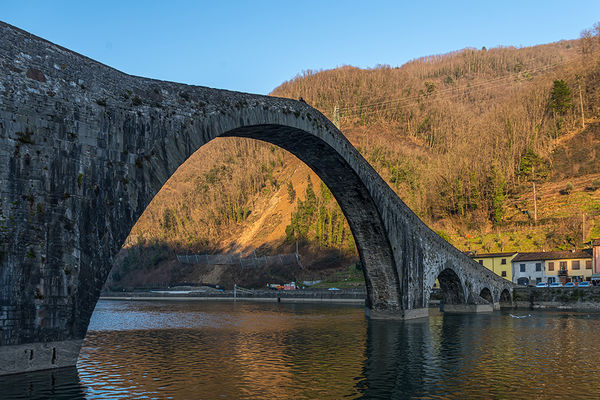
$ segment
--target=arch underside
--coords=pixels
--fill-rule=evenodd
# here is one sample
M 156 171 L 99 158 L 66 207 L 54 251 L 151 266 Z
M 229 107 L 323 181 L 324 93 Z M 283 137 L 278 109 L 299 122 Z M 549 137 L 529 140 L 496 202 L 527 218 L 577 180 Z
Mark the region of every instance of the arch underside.
M 493 303 L 493 297 L 491 291 L 486 287 L 485 287 L 480 291 L 479 296 L 490 303 Z
M 240 137 L 256 139 L 276 145 L 292 153 L 311 168 L 332 192 L 344 214 L 354 236 L 361 261 L 364 266 L 365 279 L 369 306 L 375 310 L 392 310 L 400 308 L 400 298 L 398 278 L 391 246 L 380 214 L 365 184 L 339 152 L 314 135 L 303 130 L 286 126 L 266 124 L 242 127 L 231 130 L 220 135 L 222 137 Z
M 507 289 L 503 289 L 500 295 L 500 303 L 509 303 L 512 301 L 510 291 Z
M 438 280 L 442 294 L 443 300 L 445 304 L 465 304 L 465 299 L 463 286 L 457 274 L 450 268 L 445 268 L 438 276 Z

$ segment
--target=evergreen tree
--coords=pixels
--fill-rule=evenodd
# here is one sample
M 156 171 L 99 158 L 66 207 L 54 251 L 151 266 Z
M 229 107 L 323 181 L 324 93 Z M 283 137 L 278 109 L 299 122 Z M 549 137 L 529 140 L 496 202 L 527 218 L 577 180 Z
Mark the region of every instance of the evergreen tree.
M 567 112 L 573 105 L 572 100 L 572 94 L 566 82 L 562 80 L 555 80 L 553 86 L 551 93 L 551 96 L 549 104 L 550 109 L 558 114 L 563 114 Z
M 292 203 L 294 202 L 296 197 L 296 193 L 292 183 L 292 181 L 289 181 L 287 185 L 288 198 L 290 203 Z

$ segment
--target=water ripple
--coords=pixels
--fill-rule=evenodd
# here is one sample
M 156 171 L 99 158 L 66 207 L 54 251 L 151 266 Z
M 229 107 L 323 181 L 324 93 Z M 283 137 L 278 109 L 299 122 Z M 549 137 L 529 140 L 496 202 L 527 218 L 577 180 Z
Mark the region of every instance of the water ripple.
M 476 315 L 433 315 L 427 320 L 402 322 L 386 321 L 367 321 L 359 307 L 291 304 L 126 302 L 103 301 L 98 304 L 82 349 L 77 368 L 0 378 L 0 397 L 20 399 L 130 399 L 335 399 L 352 398 L 375 399 L 414 399 L 600 398 L 600 378 L 597 373 L 597 360 L 600 347 L 594 336 L 600 329 L 600 316 L 587 314 L 539 312 L 522 319 L 513 318 L 507 313 Z

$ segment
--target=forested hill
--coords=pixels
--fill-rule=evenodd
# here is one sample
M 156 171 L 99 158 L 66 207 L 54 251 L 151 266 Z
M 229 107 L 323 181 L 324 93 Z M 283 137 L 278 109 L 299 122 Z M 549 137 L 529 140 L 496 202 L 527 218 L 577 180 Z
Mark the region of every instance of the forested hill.
M 484 251 L 573 248 L 593 236 L 600 236 L 600 129 L 596 121 L 600 114 L 600 36 L 587 30 L 583 38 L 526 48 L 465 49 L 448 54 L 417 59 L 399 67 L 379 66 L 368 70 L 347 66 L 325 71 L 309 71 L 277 87 L 271 95 L 305 100 L 331 119 L 400 196 L 429 226 L 460 248 Z M 350 229 L 329 191 L 305 165 L 276 147 L 248 140 L 216 140 L 198 151 L 165 185 L 132 231 L 121 259 L 118 280 L 122 285 L 172 279 L 176 252 L 258 252 L 263 254 L 294 251 L 296 241 L 308 267 L 290 274 L 289 278 L 314 277 L 338 265 L 357 260 Z M 180 270 L 178 279 L 203 280 L 215 271 Z M 258 285 L 261 279 L 286 279 L 285 272 L 261 271 L 250 283 Z M 533 186 L 537 196 L 534 206 Z
M 581 115 L 579 97 L 581 89 L 586 118 L 594 118 L 598 110 L 597 54 L 592 52 L 583 54 L 578 41 L 565 41 L 528 48 L 467 49 L 453 53 L 414 60 L 398 68 L 383 66 L 368 70 L 346 67 L 316 73 L 308 72 L 282 85 L 273 91 L 273 95 L 295 98 L 301 97 L 339 123 L 340 127 L 420 216 L 431 221 L 451 216 L 472 216 L 479 225 L 489 222 L 497 224 L 502 221 L 502 195 L 518 190 L 521 184 L 533 178 L 530 163 L 538 167 L 538 179 L 545 178 L 548 172 L 550 156 L 561 136 L 581 127 Z

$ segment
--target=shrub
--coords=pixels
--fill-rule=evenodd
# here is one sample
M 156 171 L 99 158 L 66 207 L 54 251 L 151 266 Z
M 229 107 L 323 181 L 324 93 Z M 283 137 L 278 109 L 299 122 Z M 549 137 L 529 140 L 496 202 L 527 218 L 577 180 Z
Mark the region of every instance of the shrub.
M 564 189 L 562 189 L 559 194 L 566 195 L 570 194 L 573 190 L 573 185 L 571 183 L 567 183 L 567 184 Z

